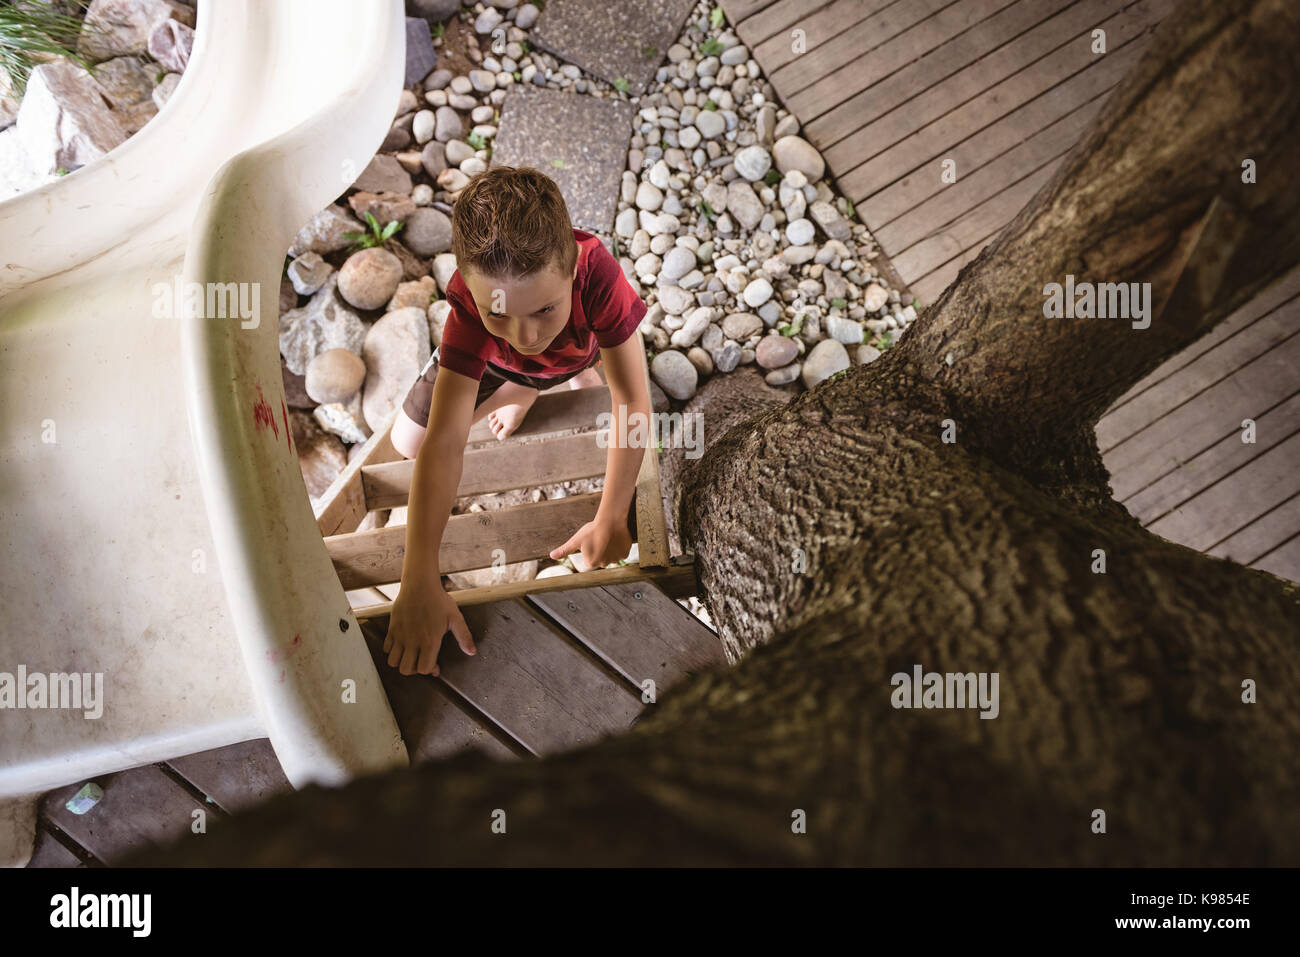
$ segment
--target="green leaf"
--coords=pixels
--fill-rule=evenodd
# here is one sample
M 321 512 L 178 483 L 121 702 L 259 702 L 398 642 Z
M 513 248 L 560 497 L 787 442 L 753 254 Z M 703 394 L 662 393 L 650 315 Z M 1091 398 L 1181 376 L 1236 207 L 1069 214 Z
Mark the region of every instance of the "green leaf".
M 700 52 L 706 56 L 711 56 L 720 53 L 724 48 L 722 42 L 715 38 L 711 38 L 700 45 Z
M 552 159 L 551 164 L 554 168 L 561 169 L 566 169 L 567 165 L 564 160 L 558 159 Z
M 659 52 L 656 46 L 648 44 L 643 47 L 642 51 L 644 58 L 651 59 L 657 56 Z
M 852 201 L 845 197 L 846 217 L 849 218 L 854 218 L 856 215 L 856 210 Z
M 627 93 L 630 88 L 630 83 L 625 77 L 618 77 L 613 81 L 613 85 L 619 92 Z
M 381 227 L 370 210 L 366 210 L 364 217 L 373 232 L 377 235 L 381 232 Z
M 66 168 L 60 167 L 55 171 L 55 175 L 60 177 L 65 176 L 71 171 Z
M 404 227 L 404 223 L 395 220 L 389 222 L 384 228 L 380 238 L 382 240 L 386 240 Z
M 891 348 L 894 343 L 894 336 L 892 332 L 888 332 L 882 336 L 879 347 L 882 351 Z
M 713 99 L 708 99 L 702 108 L 702 109 L 710 111 L 716 111 L 718 108 L 718 104 Z
M 846 298 L 838 297 L 830 301 L 831 306 L 843 309 L 847 306 Z
M 702 199 L 697 205 L 697 207 L 702 214 L 711 222 L 717 220 L 717 215 L 708 202 Z
M 430 33 L 432 38 L 437 39 L 443 37 L 445 30 L 445 23 L 441 22 L 430 25 Z
M 465 139 L 466 143 L 476 150 L 486 147 L 486 139 L 480 132 L 472 131 Z
M 715 7 L 710 14 L 710 22 L 712 27 L 716 29 L 721 27 L 725 22 L 725 13 L 721 7 Z
M 525 55 L 531 52 L 533 48 L 530 42 L 526 39 L 521 41 L 520 42 L 522 51 Z
M 512 75 L 516 83 L 522 82 L 522 74 L 520 70 L 515 70 Z M 495 113 L 494 116 L 495 119 Z
M 766 185 L 775 185 L 780 182 L 782 176 L 778 169 L 772 168 L 767 171 L 763 178 Z

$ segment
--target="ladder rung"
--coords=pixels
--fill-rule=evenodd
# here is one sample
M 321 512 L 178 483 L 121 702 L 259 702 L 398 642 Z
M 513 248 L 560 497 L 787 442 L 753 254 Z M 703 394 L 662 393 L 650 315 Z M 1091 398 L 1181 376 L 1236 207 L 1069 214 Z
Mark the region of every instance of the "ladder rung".
M 557 436 L 544 441 L 516 444 L 503 443 L 465 451 L 460 485 L 456 497 L 493 493 L 522 488 L 529 488 L 604 475 L 609 449 L 600 447 L 598 436 L 608 436 L 608 429 L 567 436 Z M 404 459 L 400 461 L 363 467 L 362 481 L 366 506 L 372 510 L 407 506 L 415 461 Z
M 643 568 L 635 564 L 614 568 L 594 569 L 580 573 L 448 591 L 459 607 L 465 607 L 521 597 L 525 595 L 582 588 L 613 585 L 642 580 L 654 585 L 674 599 L 698 595 L 698 586 L 693 563 L 687 562 L 654 568 Z M 352 611 L 358 620 L 390 615 L 393 605 L 391 601 L 357 608 Z
M 595 492 L 558 499 L 448 517 L 439 552 L 439 571 L 444 574 L 490 567 L 493 563 L 493 549 L 504 550 L 506 564 L 548 557 L 551 550 L 562 544 L 572 532 L 595 517 L 602 493 Z M 369 531 L 325 537 L 324 541 L 345 590 L 400 581 L 405 550 L 406 525 L 397 525 Z

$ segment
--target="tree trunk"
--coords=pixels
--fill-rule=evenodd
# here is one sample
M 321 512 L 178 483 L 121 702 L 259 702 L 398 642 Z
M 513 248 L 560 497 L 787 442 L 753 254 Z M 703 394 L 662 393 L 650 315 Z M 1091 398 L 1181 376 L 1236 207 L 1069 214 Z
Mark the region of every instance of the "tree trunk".
M 1092 430 L 1102 410 L 1159 362 L 1200 335 L 1300 258 L 1294 189 L 1300 105 L 1292 63 L 1300 49 L 1300 16 L 1291 0 L 1198 0 L 1163 23 L 1146 58 L 1121 85 L 1057 175 L 885 356 L 788 401 L 747 368 L 709 382 L 687 408 L 705 414 L 707 454 L 694 461 L 669 453 L 664 474 L 677 482 L 677 529 L 696 554 L 701 586 L 733 667 L 696 677 L 671 693 L 627 734 L 554 759 L 506 765 L 475 756 L 280 798 L 151 863 L 707 864 L 1295 864 L 1300 858 L 1300 660 L 1297 655 L 1300 586 L 1153 537 L 1112 500 Z M 1159 311 L 1145 330 L 1118 319 L 1046 319 L 1043 286 L 1069 274 L 1079 282 L 1150 282 Z M 974 709 L 895 709 L 891 675 L 923 671 L 999 674 L 999 714 L 987 721 Z M 1241 183 L 1242 160 L 1257 161 L 1258 184 Z M 493 810 L 507 812 L 507 836 L 491 832 Z M 1258 683 L 1258 704 L 1242 703 L 1245 680 Z

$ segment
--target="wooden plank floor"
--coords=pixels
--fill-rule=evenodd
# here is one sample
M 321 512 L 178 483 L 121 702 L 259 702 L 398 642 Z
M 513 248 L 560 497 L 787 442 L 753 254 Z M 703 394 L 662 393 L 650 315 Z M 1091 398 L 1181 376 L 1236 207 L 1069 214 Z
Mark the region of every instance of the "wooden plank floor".
M 836 191 L 849 198 L 898 273 L 922 303 L 931 302 L 1050 178 L 1119 80 L 1146 50 L 1152 28 L 1172 12 L 1177 0 L 720 0 L 728 20 L 759 62 L 783 105 L 801 121 L 801 134 L 822 152 Z M 1148 528 L 1174 541 L 1300 581 L 1300 336 L 1300 274 L 1291 274 L 1129 391 L 1099 422 L 1098 436 L 1116 495 Z M 1093 30 L 1105 30 L 1106 53 L 1093 52 Z M 1255 421 L 1254 442 L 1241 441 L 1245 419 Z M 944 181 L 945 160 L 952 162 L 956 182 Z M 795 30 L 802 31 L 806 48 L 797 53 Z
M 464 609 L 479 654 L 466 658 L 449 635 L 443 642 L 440 677 L 404 676 L 387 665 L 382 649 L 387 617 L 363 621 L 361 630 L 377 667 L 414 765 L 474 749 L 499 760 L 527 759 L 581 747 L 625 728 L 675 684 L 697 671 L 727 665 L 718 637 L 675 600 L 648 583 L 559 591 Z M 94 778 L 104 793 L 99 802 L 80 815 L 66 807 L 85 781 L 47 793 L 41 800 L 36 848 L 29 867 L 111 866 L 151 843 L 170 842 L 194 830 L 196 818 L 207 822 L 243 810 L 291 788 L 267 739 L 261 739 Z

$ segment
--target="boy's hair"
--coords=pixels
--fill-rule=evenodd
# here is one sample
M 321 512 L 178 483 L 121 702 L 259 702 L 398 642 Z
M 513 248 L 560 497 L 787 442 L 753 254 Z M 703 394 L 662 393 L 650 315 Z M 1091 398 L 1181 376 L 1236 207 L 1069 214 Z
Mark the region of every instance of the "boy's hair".
M 460 193 L 454 205 L 452 219 L 452 250 L 461 273 L 471 270 L 488 277 L 513 278 L 529 276 L 549 267 L 559 270 L 562 275 L 572 275 L 578 252 L 568 211 L 559 188 L 551 178 L 536 168 L 499 166 L 474 176 Z

